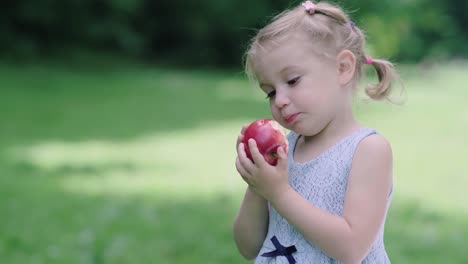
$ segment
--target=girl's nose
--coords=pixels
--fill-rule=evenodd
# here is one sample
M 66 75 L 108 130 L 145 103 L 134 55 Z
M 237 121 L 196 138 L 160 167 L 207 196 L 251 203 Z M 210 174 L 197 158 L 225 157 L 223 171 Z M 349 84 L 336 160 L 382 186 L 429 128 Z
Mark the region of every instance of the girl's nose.
M 276 107 L 280 109 L 284 107 L 289 104 L 290 101 L 286 93 L 277 89 L 275 96 L 275 98 L 274 103 Z

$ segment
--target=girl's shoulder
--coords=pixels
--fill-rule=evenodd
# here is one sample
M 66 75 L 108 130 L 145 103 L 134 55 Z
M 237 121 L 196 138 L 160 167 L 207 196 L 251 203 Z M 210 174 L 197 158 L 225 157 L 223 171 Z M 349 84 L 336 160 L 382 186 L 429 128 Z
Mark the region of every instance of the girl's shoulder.
M 375 155 L 379 156 L 383 155 L 387 155 L 391 154 L 392 150 L 390 142 L 382 135 L 378 133 L 372 133 L 374 134 L 370 134 L 362 139 L 357 146 L 356 151 L 356 155 L 371 155 L 369 156 Z
M 360 136 L 358 136 L 357 143 L 355 147 L 353 161 L 357 161 L 362 160 L 367 163 L 371 163 L 374 160 L 383 160 L 392 161 L 392 150 L 390 142 L 381 134 L 374 129 L 370 128 L 361 128 Z
M 356 148 L 352 162 L 351 176 L 360 180 L 357 181 L 373 181 L 386 182 L 391 185 L 393 161 L 393 155 L 390 142 L 381 134 L 371 134 L 360 141 Z

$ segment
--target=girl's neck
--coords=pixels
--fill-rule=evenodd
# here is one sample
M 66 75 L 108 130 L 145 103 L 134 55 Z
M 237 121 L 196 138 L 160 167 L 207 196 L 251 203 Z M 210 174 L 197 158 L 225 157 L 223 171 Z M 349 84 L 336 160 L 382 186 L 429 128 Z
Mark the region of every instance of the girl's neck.
M 352 114 L 351 112 L 350 114 L 333 120 L 326 125 L 320 132 L 314 135 L 310 136 L 303 136 L 302 139 L 304 145 L 309 145 L 329 147 L 350 134 L 362 127 Z
M 293 155 L 295 162 L 305 162 L 314 159 L 337 143 L 362 127 L 354 118 L 351 111 L 347 111 L 348 115 L 344 115 L 340 118 L 335 118 L 330 122 L 318 133 L 314 135 L 308 136 L 301 135 L 296 144 Z

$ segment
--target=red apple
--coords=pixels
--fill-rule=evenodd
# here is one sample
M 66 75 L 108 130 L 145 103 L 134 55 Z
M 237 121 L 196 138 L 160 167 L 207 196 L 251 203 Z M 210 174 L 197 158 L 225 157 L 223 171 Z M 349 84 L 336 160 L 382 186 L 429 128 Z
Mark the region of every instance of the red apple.
M 252 137 L 255 141 L 260 153 L 262 154 L 264 158 L 270 165 L 274 166 L 277 164 L 278 158 L 277 151 L 279 147 L 283 147 L 286 152 L 287 145 L 287 141 L 284 129 L 279 123 L 271 119 L 261 119 L 253 122 L 248 126 L 244 132 L 244 137 L 242 143 L 244 143 L 244 147 L 248 158 L 253 161 L 248 145 L 248 140 Z

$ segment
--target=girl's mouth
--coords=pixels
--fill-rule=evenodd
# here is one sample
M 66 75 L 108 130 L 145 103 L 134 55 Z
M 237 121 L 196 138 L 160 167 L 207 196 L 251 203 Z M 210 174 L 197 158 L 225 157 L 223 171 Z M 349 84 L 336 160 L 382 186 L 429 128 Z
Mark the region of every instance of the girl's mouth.
M 293 123 L 297 118 L 299 115 L 299 113 L 297 113 L 292 115 L 286 116 L 285 117 L 285 121 L 289 124 Z

